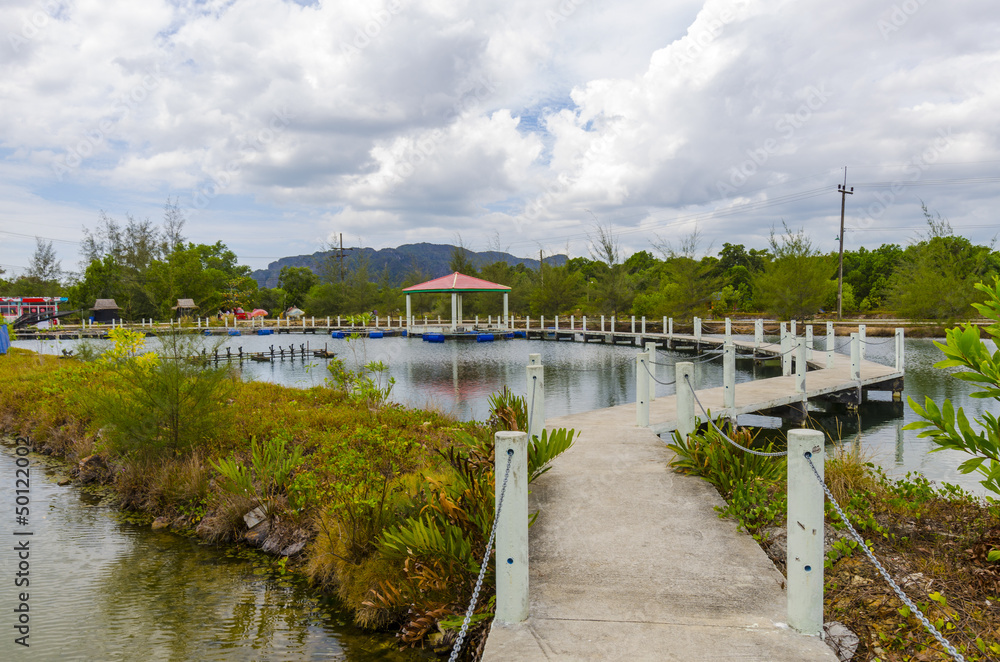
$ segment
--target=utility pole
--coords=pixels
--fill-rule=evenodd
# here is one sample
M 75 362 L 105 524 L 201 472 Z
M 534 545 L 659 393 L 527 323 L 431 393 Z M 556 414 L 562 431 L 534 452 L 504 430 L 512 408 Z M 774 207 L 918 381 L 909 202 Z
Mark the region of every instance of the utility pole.
M 844 226 L 846 195 L 853 194 L 853 185 L 848 192 L 846 184 L 847 176 L 847 168 L 845 165 L 844 172 L 844 185 L 838 185 L 838 191 L 842 196 L 841 217 L 840 222 L 839 245 L 838 289 L 837 306 L 837 317 L 838 321 L 842 319 L 842 303 L 843 275 L 844 232 Z
M 345 279 L 344 258 L 346 254 L 343 244 L 343 237 L 342 233 L 339 233 L 339 249 L 334 257 L 339 258 L 340 268 L 340 279 L 342 287 Z M 355 250 L 355 248 L 351 247 L 345 250 Z

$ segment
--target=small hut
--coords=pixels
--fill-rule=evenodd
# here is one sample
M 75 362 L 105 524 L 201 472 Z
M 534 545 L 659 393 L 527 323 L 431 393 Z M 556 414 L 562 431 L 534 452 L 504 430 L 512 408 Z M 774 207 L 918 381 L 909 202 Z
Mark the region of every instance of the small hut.
M 91 317 L 92 321 L 102 323 L 109 323 L 120 320 L 119 309 L 114 299 L 97 299 L 94 307 L 91 308 L 92 313 Z
M 184 316 L 192 316 L 199 307 L 194 303 L 193 299 L 188 298 L 186 299 L 177 299 L 177 305 L 173 306 L 172 310 L 176 311 L 174 315 L 178 318 Z

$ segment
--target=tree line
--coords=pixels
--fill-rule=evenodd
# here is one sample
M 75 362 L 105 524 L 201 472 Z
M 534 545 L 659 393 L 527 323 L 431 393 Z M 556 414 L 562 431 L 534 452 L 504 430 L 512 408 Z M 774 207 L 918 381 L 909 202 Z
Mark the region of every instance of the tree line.
M 725 243 L 717 253 L 700 256 L 700 237 L 696 231 L 675 245 L 658 239 L 650 248 L 624 257 L 617 235 L 608 227 L 596 226 L 591 235 L 590 257 L 571 258 L 563 265 L 542 264 L 538 270 L 502 262 L 476 264 L 462 245 L 454 248 L 449 269 L 511 287 L 509 311 L 522 315 L 627 315 L 683 318 L 756 312 L 781 319 L 804 318 L 837 311 L 838 254 L 820 252 L 805 233 L 783 225 L 773 230 L 765 249 Z M 72 307 L 89 308 L 97 298 L 115 299 L 125 320 L 168 319 L 178 298 L 193 298 L 201 316 L 227 310 L 263 308 L 275 317 L 296 306 L 317 317 L 376 311 L 397 316 L 406 308 L 402 288 L 432 279 L 415 263 L 401 285 L 391 279 L 387 269 L 376 271 L 362 254 L 354 254 L 342 264 L 335 255 L 315 271 L 305 267 L 283 267 L 276 288 L 259 288 L 250 271 L 224 243 L 194 244 L 183 238 L 183 219 L 175 203 L 167 202 L 161 225 L 127 216 L 122 222 L 101 213 L 96 230 L 84 232 L 82 274 L 64 275 L 50 243 L 39 240 L 27 272 L 7 281 L 0 270 L 0 294 L 8 296 L 68 296 Z M 947 220 L 923 207 L 926 231 L 908 245 L 889 244 L 844 252 L 842 308 L 845 314 L 885 312 L 912 319 L 954 320 L 974 315 L 975 284 L 1000 273 L 1000 254 L 990 245 L 978 245 L 955 234 Z M 502 314 L 502 294 L 470 293 L 463 296 L 465 317 Z M 412 297 L 413 315 L 450 316 L 450 297 L 420 293 Z

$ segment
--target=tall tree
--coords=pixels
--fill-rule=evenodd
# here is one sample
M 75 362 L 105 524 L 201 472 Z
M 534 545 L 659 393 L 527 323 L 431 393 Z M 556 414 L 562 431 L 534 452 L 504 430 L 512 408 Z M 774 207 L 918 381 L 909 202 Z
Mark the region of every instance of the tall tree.
M 831 279 L 836 267 L 832 256 L 822 254 L 812 247 L 811 242 L 801 229 L 793 233 L 783 221 L 784 232 L 779 238 L 771 228 L 770 245 L 774 259 L 757 278 L 757 289 L 760 302 L 765 309 L 782 319 L 809 317 L 820 310 L 832 290 L 836 288 L 836 282 Z
M 606 268 L 598 270 L 594 279 L 594 298 L 602 312 L 617 315 L 628 310 L 631 306 L 635 293 L 621 258 L 620 242 L 610 225 L 596 224 L 590 239 L 590 250 L 592 259 L 603 264 Z
M 977 298 L 975 284 L 996 273 L 998 264 L 990 246 L 975 246 L 968 239 L 954 235 L 949 222 L 938 214 L 934 215 L 923 205 L 922 210 L 929 229 L 920 241 L 906 249 L 888 287 L 890 304 L 898 313 L 909 318 L 954 320 L 967 317 L 973 313 L 972 304 Z

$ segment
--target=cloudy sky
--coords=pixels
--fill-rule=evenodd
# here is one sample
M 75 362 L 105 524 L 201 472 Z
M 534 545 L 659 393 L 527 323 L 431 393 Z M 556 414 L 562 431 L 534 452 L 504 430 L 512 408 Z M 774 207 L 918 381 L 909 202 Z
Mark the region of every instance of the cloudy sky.
M 558 252 L 585 255 L 596 222 L 615 229 L 626 252 L 651 248 L 657 238 L 677 244 L 697 227 L 704 251 L 728 241 L 764 248 L 773 224 L 803 228 L 824 251 L 836 248 L 844 165 L 855 193 L 847 199 L 847 247 L 914 240 L 921 228 L 920 201 L 952 222 L 955 231 L 985 243 L 996 233 L 1000 177 L 1000 15 L 993 0 L 845 0 L 838 2 L 775 0 L 316 0 L 3 0 L 0 13 L 0 262 L 9 273 L 27 265 L 37 236 L 52 239 L 65 269 L 77 269 L 83 226 L 95 227 L 100 212 L 161 220 L 166 199 L 176 199 L 187 219 L 186 235 L 196 242 L 224 241 L 255 269 L 280 256 L 314 252 L 343 232 L 345 245 L 384 247 L 419 241 L 454 243 L 458 236 L 471 249 L 502 248 L 521 256 Z

